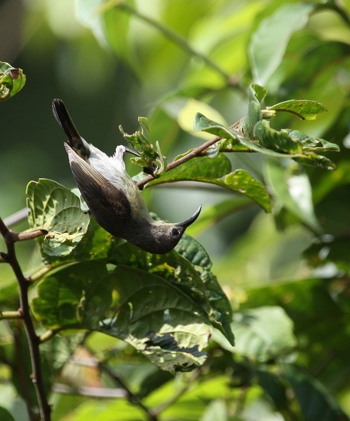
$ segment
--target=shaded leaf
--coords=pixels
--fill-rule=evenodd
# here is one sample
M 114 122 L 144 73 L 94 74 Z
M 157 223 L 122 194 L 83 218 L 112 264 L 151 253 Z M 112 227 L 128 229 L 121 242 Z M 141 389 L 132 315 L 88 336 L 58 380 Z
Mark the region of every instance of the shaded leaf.
M 318 380 L 314 378 L 294 365 L 288 364 L 283 364 L 283 373 L 291 385 L 301 408 L 305 421 L 312 421 L 316 420 L 321 421 L 345 421 L 349 420 L 348 416 L 343 412 L 337 402 L 333 397 Z
M 53 181 L 40 178 L 38 182 L 30 182 L 27 187 L 27 205 L 29 208 L 28 222 L 32 229 L 44 229 L 48 231 L 42 244 L 44 252 L 52 256 L 59 256 L 69 254 L 81 240 L 89 225 L 90 217 L 81 210 L 79 198 L 67 188 Z
M 15 419 L 8 410 L 2 407 L 0 407 L 0 419 L 3 421 L 15 421 Z
M 250 139 L 254 139 L 254 129 L 257 123 L 262 120 L 262 116 L 260 102 L 259 98 L 263 95 L 262 88 L 261 86 L 255 84 L 249 86 L 248 95 L 248 110 L 246 115 L 243 119 L 239 126 L 240 130 L 244 136 Z
M 19 92 L 24 86 L 26 82 L 26 77 L 23 73 L 22 69 L 12 67 L 11 65 L 5 62 L 0 62 L 0 102 L 7 100 Z
M 279 66 L 283 58 L 287 45 L 292 34 L 296 31 L 304 27 L 308 20 L 308 15 L 318 6 L 315 4 L 297 3 L 291 4 L 284 4 L 271 15 L 267 17 L 262 21 L 257 29 L 252 36 L 248 49 L 249 57 L 253 75 L 255 82 L 264 85 Z
M 283 411 L 288 408 L 288 405 L 286 393 L 286 388 L 280 376 L 276 374 L 263 369 L 257 369 L 256 374 L 259 385 L 263 388 L 265 392 L 272 400 L 277 410 Z
M 298 141 L 302 144 L 303 152 L 306 151 L 338 151 L 340 150 L 338 144 L 332 143 L 320 138 L 313 138 L 297 130 L 286 129 L 293 140 Z
M 318 155 L 313 152 L 306 152 L 302 155 L 301 155 L 293 157 L 294 160 L 299 163 L 303 165 L 315 166 L 318 167 L 329 170 L 336 170 L 336 165 L 329 159 L 321 155 Z
M 318 102 L 309 100 L 288 100 L 266 108 L 269 110 L 272 110 L 289 112 L 295 114 L 299 117 L 304 120 L 315 120 L 317 117 L 317 115 L 323 112 L 328 111 L 326 107 L 322 104 Z

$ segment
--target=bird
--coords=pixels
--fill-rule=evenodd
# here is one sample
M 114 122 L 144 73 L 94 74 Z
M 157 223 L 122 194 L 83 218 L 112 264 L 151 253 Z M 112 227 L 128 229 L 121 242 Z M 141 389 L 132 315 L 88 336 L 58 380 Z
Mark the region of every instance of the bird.
M 171 251 L 177 245 L 185 231 L 198 217 L 201 210 L 201 205 L 189 219 L 179 223 L 170 223 L 159 220 L 154 220 L 151 216 L 141 193 L 135 182 L 131 178 L 126 171 L 125 164 L 123 158 L 125 152 L 130 152 L 139 155 L 123 145 L 118 145 L 113 156 L 109 156 L 91 144 L 81 137 L 74 124 L 63 101 L 59 99 L 53 99 L 52 106 L 54 117 L 65 133 L 67 140 L 64 144 L 68 157 L 71 170 L 77 185 L 91 213 L 99 225 L 114 236 L 124 239 L 147 252 L 155 254 L 163 254 Z

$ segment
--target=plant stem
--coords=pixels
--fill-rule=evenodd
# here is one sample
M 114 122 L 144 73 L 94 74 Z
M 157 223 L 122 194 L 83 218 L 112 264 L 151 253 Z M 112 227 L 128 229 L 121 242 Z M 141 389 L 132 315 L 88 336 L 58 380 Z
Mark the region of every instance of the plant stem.
M 35 332 L 33 322 L 31 318 L 28 296 L 28 288 L 30 284 L 24 276 L 17 259 L 15 251 L 15 242 L 20 240 L 20 235 L 8 229 L 0 217 L 0 231 L 5 241 L 7 249 L 7 253 L 1 253 L 1 255 L 11 267 L 17 279 L 19 288 L 20 304 L 19 312 L 21 313 L 28 340 L 31 358 L 32 369 L 32 373 L 31 377 L 35 387 L 42 421 L 50 421 L 51 408 L 48 403 L 44 385 L 39 347 L 39 338 Z
M 98 360 L 94 357 L 94 358 L 97 363 L 98 367 L 100 371 L 104 372 L 108 375 L 125 391 L 128 401 L 132 404 L 139 406 L 147 415 L 150 421 L 158 421 L 157 415 L 152 411 L 146 407 L 136 395 L 134 395 L 125 383 L 123 379 L 106 365 Z M 87 350 L 93 355 L 94 355 L 90 348 L 84 344 Z
M 203 144 L 198 147 L 194 149 L 186 155 L 179 159 L 170 163 L 167 167 L 167 172 L 177 167 L 193 158 L 201 156 L 204 151 L 214 144 L 223 138 L 219 136 L 215 136 L 215 137 L 209 140 Z M 151 181 L 155 178 L 153 175 L 149 175 L 142 180 L 135 184 L 142 190 L 145 184 L 149 183 Z M 231 129 L 237 126 L 240 120 L 229 127 Z
M 237 80 L 234 76 L 228 74 L 219 66 L 208 57 L 196 50 L 187 42 L 186 38 L 182 37 L 181 35 L 162 25 L 158 22 L 151 18 L 147 16 L 142 14 L 135 9 L 129 5 L 123 2 L 116 2 L 115 7 L 121 10 L 123 10 L 137 17 L 156 29 L 173 42 L 181 48 L 186 51 L 192 56 L 198 57 L 200 59 L 209 67 L 222 76 L 225 80 L 228 86 L 235 87 L 241 90 L 241 88 Z M 246 93 L 244 90 L 244 94 Z
M 169 400 L 155 408 L 152 411 L 153 414 L 157 415 L 173 404 L 189 389 L 192 384 L 193 381 L 198 378 L 202 371 L 202 367 L 197 368 L 193 373 L 187 380 L 185 385 L 175 394 Z

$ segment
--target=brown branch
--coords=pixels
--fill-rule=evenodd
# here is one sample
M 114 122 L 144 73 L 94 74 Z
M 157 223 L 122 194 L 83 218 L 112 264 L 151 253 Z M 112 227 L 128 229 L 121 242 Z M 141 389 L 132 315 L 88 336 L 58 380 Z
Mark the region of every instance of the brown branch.
M 167 166 L 167 172 L 177 167 L 193 158 L 202 156 L 203 152 L 223 138 L 219 136 L 215 136 L 215 137 L 209 140 L 203 144 L 193 150 L 183 157 L 171 163 Z M 145 184 L 149 183 L 151 181 L 155 178 L 153 175 L 149 175 L 135 184 L 142 190 Z M 229 127 L 231 129 L 235 127 L 239 124 L 241 120 L 240 120 Z
M 19 241 L 19 234 L 15 233 L 7 228 L 2 219 L 0 217 L 0 232 L 4 239 L 7 247 L 7 253 L 1 253 L 2 258 L 10 265 L 17 279 L 19 288 L 20 306 L 19 312 L 21 313 L 27 336 L 29 345 L 32 368 L 32 373 L 31 377 L 35 387 L 42 421 L 50 421 L 51 408 L 48 403 L 44 385 L 39 347 L 39 338 L 35 332 L 33 322 L 31 318 L 28 296 L 28 288 L 30 284 L 24 276 L 17 259 L 15 249 L 15 242 Z

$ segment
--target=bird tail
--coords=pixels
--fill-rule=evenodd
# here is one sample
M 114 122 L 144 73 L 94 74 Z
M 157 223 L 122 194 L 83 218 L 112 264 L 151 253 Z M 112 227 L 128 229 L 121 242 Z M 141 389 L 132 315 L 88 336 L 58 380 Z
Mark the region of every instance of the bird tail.
M 79 156 L 85 160 L 89 158 L 91 151 L 88 143 L 81 137 L 74 124 L 69 114 L 67 109 L 62 100 L 58 99 L 54 99 L 52 105 L 53 113 L 58 123 L 66 134 L 68 140 L 68 144 L 72 147 Z

